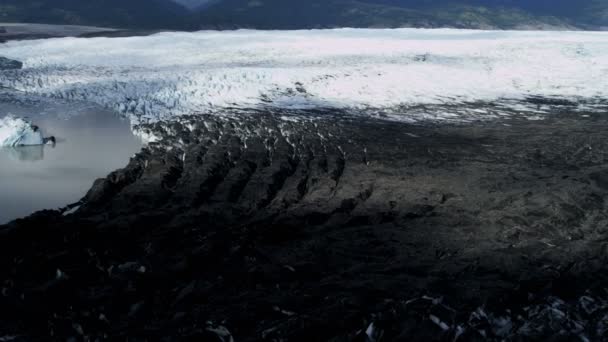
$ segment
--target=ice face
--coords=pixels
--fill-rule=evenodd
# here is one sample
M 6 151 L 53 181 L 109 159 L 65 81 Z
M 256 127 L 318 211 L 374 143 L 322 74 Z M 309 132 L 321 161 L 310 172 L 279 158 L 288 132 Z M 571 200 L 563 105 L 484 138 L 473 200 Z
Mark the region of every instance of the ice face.
M 456 120 L 470 118 L 509 115 L 525 112 L 533 118 L 548 111 L 547 107 L 569 103 L 573 110 L 595 110 L 608 108 L 608 32 L 531 32 L 400 29 L 393 30 L 359 29 L 303 31 L 249 31 L 177 33 L 163 33 L 145 37 L 111 38 L 68 38 L 6 43 L 1 50 L 4 56 L 24 62 L 24 69 L 0 73 L 0 86 L 53 97 L 91 101 L 129 115 L 134 123 L 200 112 L 225 113 L 228 108 L 335 108 L 368 113 L 382 113 L 405 120 Z M 493 103 L 492 110 L 480 109 L 475 103 Z
M 39 130 L 28 121 L 23 119 L 10 116 L 0 119 L 0 147 L 16 147 L 21 146 L 44 145 L 44 140 L 42 134 Z

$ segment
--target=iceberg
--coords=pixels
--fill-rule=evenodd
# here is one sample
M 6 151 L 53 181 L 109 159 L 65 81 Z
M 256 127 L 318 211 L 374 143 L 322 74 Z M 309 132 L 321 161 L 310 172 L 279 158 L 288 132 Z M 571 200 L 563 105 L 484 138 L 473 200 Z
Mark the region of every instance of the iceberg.
M 43 145 L 47 143 L 55 143 L 55 137 L 44 138 L 40 129 L 28 120 L 21 118 L 10 116 L 0 119 L 0 147 L 13 147 L 28 146 Z

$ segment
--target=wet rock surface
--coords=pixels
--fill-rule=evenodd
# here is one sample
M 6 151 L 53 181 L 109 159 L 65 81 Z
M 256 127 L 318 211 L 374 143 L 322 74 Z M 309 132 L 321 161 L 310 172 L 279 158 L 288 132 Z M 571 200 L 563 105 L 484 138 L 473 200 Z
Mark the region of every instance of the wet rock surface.
M 158 139 L 132 158 L 127 167 L 97 181 L 80 204 L 68 212 L 46 210 L 0 228 L 0 335 L 34 338 L 147 339 L 155 338 L 221 341 L 315 341 L 470 340 L 603 338 L 608 328 L 605 284 L 608 210 L 605 199 L 608 192 L 608 122 L 598 114 L 584 117 L 557 113 L 539 122 L 514 119 L 456 125 L 414 125 L 361 118 L 252 116 L 228 117 L 200 116 L 142 126 L 139 131 Z

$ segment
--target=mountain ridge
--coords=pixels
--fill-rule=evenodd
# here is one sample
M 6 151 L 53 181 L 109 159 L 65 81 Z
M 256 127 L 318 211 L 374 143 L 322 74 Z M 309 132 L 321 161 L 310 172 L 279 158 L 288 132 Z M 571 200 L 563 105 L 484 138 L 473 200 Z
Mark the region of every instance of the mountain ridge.
M 568 29 L 595 29 L 604 25 L 608 26 L 608 15 L 601 15 L 597 13 L 608 13 L 608 5 L 600 1 L 583 0 L 575 9 L 564 1 L 558 0 L 556 5 L 551 5 L 543 0 L 536 1 L 532 4 L 518 0 L 442 0 L 436 1 L 414 0 L 345 0 L 294 2 L 288 3 L 278 0 L 221 0 L 199 13 L 199 18 L 196 22 L 208 26 L 213 24 L 268 29 L 347 27 L 381 27 L 385 28 L 406 27 L 442 27 L 488 29 L 526 29 L 530 28 L 545 29 L 549 28 Z M 592 18 L 592 14 L 600 19 Z
M 236 27 L 242 27 L 267 29 L 331 28 L 338 27 L 372 27 L 383 28 L 416 27 L 430 28 L 443 27 L 489 29 L 511 29 L 523 26 L 540 28 L 545 27 L 572 28 L 576 26 L 568 21 L 553 17 L 541 19 L 520 10 L 506 10 L 501 8 L 493 10 L 463 5 L 453 5 L 433 8 L 412 6 L 413 7 L 398 6 L 394 4 L 369 1 L 340 0 L 327 2 L 311 1 L 305 4 L 284 4 L 277 0 L 266 1 L 254 7 L 243 8 L 239 6 L 242 0 L 224 0 L 201 12 L 198 22 L 207 25 L 211 24 L 228 25 L 232 24 Z M 272 17 L 272 22 L 265 18 Z
M 89 0 L 85 1 L 75 0 L 4 0 L 0 6 L 0 22 L 21 22 L 51 24 L 64 24 L 107 27 L 144 29 L 184 29 L 184 19 L 190 15 L 187 9 L 181 5 L 169 0 L 131 0 L 127 1 L 115 0 Z
M 601 0 L 581 0 L 574 4 L 570 1 L 560 0 L 551 1 L 495 0 L 321 0 L 297 1 L 270 0 L 134 0 L 127 2 L 116 0 L 90 0 L 86 2 L 74 0 L 4 0 L 0 7 L 0 22 L 28 22 L 104 26 L 121 28 L 186 30 L 251 28 L 258 29 L 301 29 L 347 27 L 374 28 L 421 27 L 431 28 L 442 27 L 480 29 L 572 29 L 595 30 L 608 28 L 608 2 Z

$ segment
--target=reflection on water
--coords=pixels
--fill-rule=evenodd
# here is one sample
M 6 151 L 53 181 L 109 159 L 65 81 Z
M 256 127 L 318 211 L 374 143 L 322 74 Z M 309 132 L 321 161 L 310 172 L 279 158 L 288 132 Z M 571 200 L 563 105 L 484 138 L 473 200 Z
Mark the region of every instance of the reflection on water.
M 41 128 L 45 136 L 55 135 L 60 138 L 54 147 L 50 145 L 9 148 L 0 148 L 0 225 L 14 219 L 26 216 L 37 210 L 58 208 L 76 202 L 82 198 L 97 178 L 104 177 L 113 170 L 126 166 L 130 157 L 140 149 L 141 145 L 140 141 L 132 135 L 128 122 L 121 119 L 113 113 L 96 107 L 83 108 L 79 111 L 79 115 L 70 119 L 64 119 L 64 113 L 74 109 L 67 104 L 53 106 L 52 110 L 46 107 L 42 115 L 37 107 L 22 103 L 7 102 L 0 98 L 0 117 L 10 114 L 29 117 L 32 122 Z
M 40 161 L 44 159 L 44 150 L 45 146 L 41 145 L 36 146 L 30 146 L 12 147 L 0 148 L 0 153 L 7 153 L 10 159 L 14 161 L 29 162 L 33 162 Z

